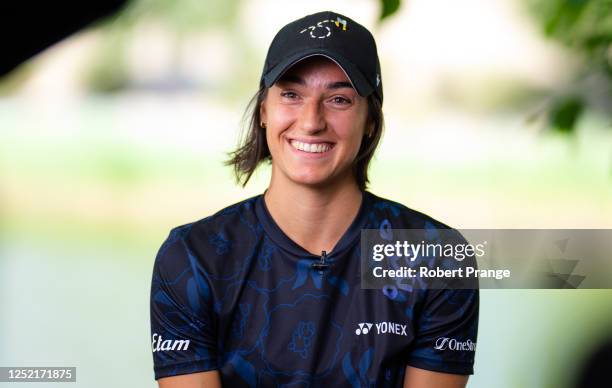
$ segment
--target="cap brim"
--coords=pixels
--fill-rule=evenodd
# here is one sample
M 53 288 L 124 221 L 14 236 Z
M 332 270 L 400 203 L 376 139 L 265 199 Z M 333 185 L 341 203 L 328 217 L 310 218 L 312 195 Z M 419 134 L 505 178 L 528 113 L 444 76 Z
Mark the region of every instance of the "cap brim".
M 268 88 L 272 86 L 286 71 L 299 62 L 307 58 L 314 56 L 323 56 L 335 62 L 344 72 L 359 95 L 366 97 L 374 92 L 374 87 L 367 81 L 365 77 L 357 67 L 341 55 L 330 50 L 317 48 L 316 49 L 306 50 L 286 58 L 275 66 L 266 74 L 262 78 L 263 84 Z

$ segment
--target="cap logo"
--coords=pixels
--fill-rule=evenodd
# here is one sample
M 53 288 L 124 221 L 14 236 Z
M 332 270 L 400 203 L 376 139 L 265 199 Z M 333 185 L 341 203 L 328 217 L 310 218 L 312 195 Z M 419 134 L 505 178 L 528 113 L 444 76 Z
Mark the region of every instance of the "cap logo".
M 332 30 L 327 24 L 333 23 L 337 28 L 341 28 L 342 32 L 347 30 L 347 21 L 337 16 L 336 20 L 331 20 L 327 19 L 319 22 L 312 26 L 303 29 L 300 33 L 301 34 L 308 31 L 311 38 L 318 39 L 323 39 L 327 38 L 331 36 Z

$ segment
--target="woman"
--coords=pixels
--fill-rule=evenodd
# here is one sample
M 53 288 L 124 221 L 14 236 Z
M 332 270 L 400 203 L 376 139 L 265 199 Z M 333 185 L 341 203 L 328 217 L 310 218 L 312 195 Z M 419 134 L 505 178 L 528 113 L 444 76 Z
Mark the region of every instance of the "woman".
M 382 84 L 375 42 L 369 31 L 347 17 L 333 12 L 320 12 L 292 22 L 278 32 L 269 49 L 254 106 L 249 134 L 230 162 L 245 184 L 261 161 L 271 160 L 272 170 L 270 184 L 264 194 L 242 201 L 202 220 L 173 229 L 157 255 L 152 282 L 151 303 L 152 344 L 156 377 L 161 387 L 251 387 L 288 386 L 337 387 L 463 387 L 472 371 L 474 349 L 462 350 L 441 345 L 446 341 L 476 341 L 478 306 L 478 290 L 428 290 L 414 291 L 361 289 L 360 284 L 360 230 L 387 227 L 409 229 L 448 228 L 430 217 L 366 192 L 368 166 L 382 133 Z

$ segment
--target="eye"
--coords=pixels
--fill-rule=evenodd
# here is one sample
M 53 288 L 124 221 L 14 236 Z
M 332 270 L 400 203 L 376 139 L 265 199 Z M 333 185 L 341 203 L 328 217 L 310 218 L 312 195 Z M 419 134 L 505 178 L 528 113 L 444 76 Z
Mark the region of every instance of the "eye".
M 292 91 L 282 91 L 280 95 L 281 95 L 281 97 L 289 99 L 295 99 L 298 97 L 297 93 L 296 93 Z
M 340 96 L 335 96 L 331 98 L 331 102 L 338 105 L 347 105 L 351 103 L 351 102 L 352 101 L 347 98 Z

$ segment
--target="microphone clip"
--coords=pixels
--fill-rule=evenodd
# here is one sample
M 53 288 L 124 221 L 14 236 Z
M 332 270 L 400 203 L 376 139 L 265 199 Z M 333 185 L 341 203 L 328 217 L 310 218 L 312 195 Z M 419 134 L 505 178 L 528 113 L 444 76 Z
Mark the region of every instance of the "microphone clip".
M 312 263 L 311 266 L 312 269 L 317 270 L 320 272 L 324 272 L 323 271 L 328 269 L 330 265 L 325 261 L 327 256 L 326 251 L 322 251 L 322 255 L 321 256 L 320 261 Z

